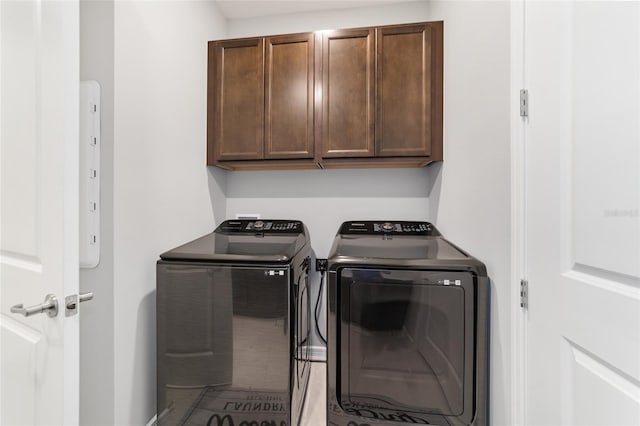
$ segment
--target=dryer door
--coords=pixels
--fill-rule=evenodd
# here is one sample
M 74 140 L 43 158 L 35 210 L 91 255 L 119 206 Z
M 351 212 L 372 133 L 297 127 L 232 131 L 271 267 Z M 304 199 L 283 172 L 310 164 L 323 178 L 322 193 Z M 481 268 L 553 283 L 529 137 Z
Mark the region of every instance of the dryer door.
M 365 417 L 404 421 L 449 416 L 470 423 L 473 415 L 474 310 L 474 276 L 468 272 L 364 269 L 345 268 L 341 271 L 339 281 L 339 359 L 337 398 L 344 411 Z

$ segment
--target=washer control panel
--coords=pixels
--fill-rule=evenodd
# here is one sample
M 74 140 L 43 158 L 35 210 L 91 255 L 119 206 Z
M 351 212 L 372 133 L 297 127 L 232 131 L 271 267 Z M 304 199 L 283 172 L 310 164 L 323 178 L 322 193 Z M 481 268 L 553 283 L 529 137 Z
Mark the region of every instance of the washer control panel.
M 303 233 L 303 226 L 301 221 L 283 220 L 227 220 L 220 225 L 217 230 L 227 233 L 231 233 L 236 232 L 241 233 L 245 233 L 294 234 Z
M 396 221 L 353 221 L 343 223 L 338 234 L 345 235 L 411 235 L 434 236 L 440 235 L 430 222 Z

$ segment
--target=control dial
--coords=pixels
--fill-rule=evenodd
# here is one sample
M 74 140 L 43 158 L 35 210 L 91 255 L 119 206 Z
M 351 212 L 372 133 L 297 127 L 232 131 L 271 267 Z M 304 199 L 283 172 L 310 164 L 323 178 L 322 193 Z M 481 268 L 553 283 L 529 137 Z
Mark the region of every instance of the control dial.
M 389 222 L 386 222 L 382 224 L 382 230 L 388 232 L 395 230 L 395 228 L 394 224 Z
M 264 228 L 264 222 L 262 221 L 257 221 L 253 223 L 253 228 L 257 230 L 260 230 Z

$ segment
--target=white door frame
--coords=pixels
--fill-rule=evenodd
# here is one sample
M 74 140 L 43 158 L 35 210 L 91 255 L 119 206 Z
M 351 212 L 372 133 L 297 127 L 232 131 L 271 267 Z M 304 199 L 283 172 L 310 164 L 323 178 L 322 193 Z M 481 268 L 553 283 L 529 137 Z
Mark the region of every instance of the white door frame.
M 66 230 L 64 236 L 64 249 L 67 257 L 64 262 L 65 290 L 64 296 L 79 294 L 79 196 L 80 156 L 79 152 L 80 114 L 80 4 L 79 0 L 67 1 L 64 11 L 60 12 L 63 20 L 62 40 L 66 63 L 66 73 L 64 77 L 65 94 L 64 103 L 69 113 L 65 114 L 64 128 L 67 133 L 64 142 L 65 173 L 64 178 L 65 187 L 64 200 L 65 207 L 64 224 Z M 81 307 L 76 315 L 68 318 L 64 321 L 64 335 L 76 337 L 65 341 L 64 362 L 64 377 L 63 390 L 65 394 L 64 403 L 64 414 L 65 425 L 78 425 L 80 410 L 80 344 L 79 340 Z
M 526 191 L 525 125 L 527 118 L 520 117 L 520 90 L 525 88 L 524 43 L 525 0 L 515 0 L 510 3 L 511 44 L 510 48 L 511 62 L 511 92 L 510 113 L 511 139 L 511 226 L 511 259 L 510 290 L 511 315 L 510 335 L 511 339 L 510 354 L 511 418 L 509 422 L 513 425 L 524 425 L 526 409 L 526 322 L 527 310 L 520 306 L 520 281 L 527 279 L 526 236 Z

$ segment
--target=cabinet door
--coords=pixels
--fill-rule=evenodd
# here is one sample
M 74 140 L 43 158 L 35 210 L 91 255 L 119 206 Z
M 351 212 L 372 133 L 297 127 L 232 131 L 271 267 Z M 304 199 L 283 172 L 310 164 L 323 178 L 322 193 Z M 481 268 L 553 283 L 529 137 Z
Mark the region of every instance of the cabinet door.
M 266 46 L 265 137 L 265 158 L 313 158 L 314 134 L 313 108 L 314 102 L 313 94 L 314 74 L 314 33 L 308 33 L 266 38 L 265 42 Z
M 441 146 L 442 136 L 442 22 L 377 28 L 377 67 L 376 156 L 432 156 L 432 142 Z
M 209 162 L 220 160 L 237 160 L 262 159 L 264 150 L 264 61 L 263 38 L 210 42 L 209 47 L 209 114 L 208 121 L 209 125 L 208 144 L 209 152 L 213 152 L 214 158 L 209 157 Z
M 323 157 L 370 157 L 374 155 L 374 29 L 358 29 L 356 30 L 345 30 L 329 31 L 323 34 L 322 75 L 323 73 L 322 152 Z

